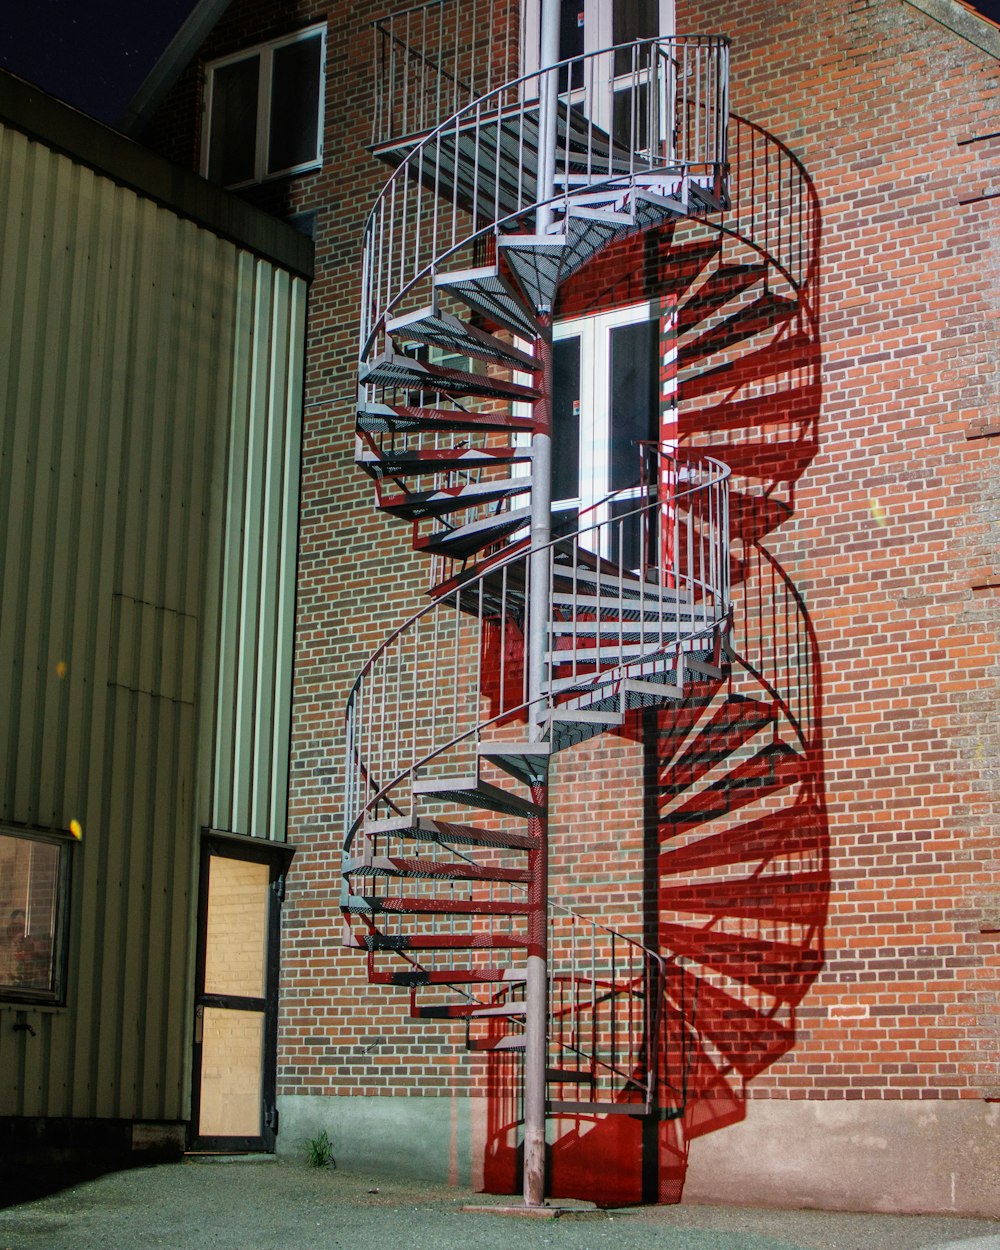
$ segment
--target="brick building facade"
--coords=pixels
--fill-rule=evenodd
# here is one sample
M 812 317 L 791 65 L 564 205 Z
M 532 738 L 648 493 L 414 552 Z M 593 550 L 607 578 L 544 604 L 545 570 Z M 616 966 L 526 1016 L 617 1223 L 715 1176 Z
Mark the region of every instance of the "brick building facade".
M 555 772 L 551 831 L 553 899 L 679 957 L 686 1004 L 665 1030 L 666 1065 L 684 1055 L 659 1127 L 625 1115 L 558 1121 L 552 1148 L 553 1189 L 620 1201 L 658 1197 L 993 1214 L 1000 1053 L 996 886 L 1000 736 L 996 317 L 1000 300 L 1000 250 L 996 218 L 998 30 L 955 3 L 847 0 L 821 6 L 677 0 L 676 29 L 729 36 L 732 173 L 748 216 L 671 221 L 613 243 L 563 284 L 554 316 L 564 323 L 647 305 L 659 329 L 660 380 L 678 444 L 708 451 L 733 468 L 734 633 L 753 666 L 701 684 L 687 705 L 630 713 L 622 727 L 561 754 Z M 340 1150 L 506 1190 L 516 1187 L 516 1133 L 509 1132 L 511 1060 L 465 1050 L 465 1023 L 411 1019 L 405 990 L 367 984 L 363 957 L 339 946 L 343 709 L 354 677 L 384 637 L 424 603 L 428 563 L 410 550 L 406 528 L 374 510 L 369 480 L 353 466 L 360 250 L 366 215 L 388 173 L 369 153 L 373 94 L 369 25 L 385 6 L 316 0 L 234 0 L 146 128 L 142 140 L 183 166 L 200 167 L 205 69 L 218 59 L 326 23 L 323 164 L 243 191 L 255 204 L 310 227 L 317 247 L 307 346 L 289 841 L 297 848 L 284 909 L 278 1077 L 283 1149 L 324 1125 Z M 730 713 L 740 703 L 769 706 L 759 723 Z

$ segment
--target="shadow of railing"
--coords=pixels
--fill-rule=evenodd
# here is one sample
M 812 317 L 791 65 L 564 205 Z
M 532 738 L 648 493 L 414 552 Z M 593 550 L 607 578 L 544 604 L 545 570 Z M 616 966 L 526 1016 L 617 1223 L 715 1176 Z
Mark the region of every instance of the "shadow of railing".
M 796 156 L 754 124 L 734 117 L 730 133 L 732 208 L 714 222 L 676 222 L 618 242 L 562 286 L 558 314 L 568 316 L 654 297 L 677 322 L 677 365 L 664 373 L 665 387 L 676 388 L 675 435 L 679 444 L 710 453 L 733 468 L 731 523 L 734 601 L 733 663 L 724 679 L 707 679 L 676 709 L 637 712 L 623 731 L 644 744 L 643 941 L 666 959 L 666 1014 L 659 1041 L 657 1116 L 614 1115 L 556 1120 L 549 1162 L 553 1196 L 582 1195 L 602 1203 L 677 1202 L 683 1192 L 691 1141 L 743 1120 L 749 1085 L 795 1047 L 798 1006 L 822 967 L 829 878 L 823 749 L 821 657 L 805 601 L 782 563 L 783 527 L 794 513 L 796 484 L 816 453 L 821 397 L 819 314 L 821 216 L 814 185 Z M 485 1188 L 508 1193 L 518 1187 L 518 1066 L 507 1058 L 490 1061 Z

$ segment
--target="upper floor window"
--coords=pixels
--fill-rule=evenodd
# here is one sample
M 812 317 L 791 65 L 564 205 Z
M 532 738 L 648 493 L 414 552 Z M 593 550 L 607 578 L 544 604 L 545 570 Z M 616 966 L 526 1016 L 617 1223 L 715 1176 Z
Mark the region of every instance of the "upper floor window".
M 213 62 L 208 66 L 202 171 L 209 179 L 228 187 L 238 187 L 317 167 L 322 161 L 324 79 L 326 28 L 323 24 Z
M 560 92 L 563 99 L 622 144 L 642 151 L 648 143 L 651 130 L 649 112 L 660 109 L 655 96 L 649 94 L 651 72 L 662 75 L 667 65 L 654 46 L 635 42 L 670 38 L 674 33 L 674 0 L 561 0 L 558 59 L 573 61 L 560 72 Z M 541 0 L 525 0 L 524 73 L 534 73 L 539 68 Z M 616 48 L 613 56 L 605 50 Z
M 0 999 L 22 1002 L 59 1004 L 64 1001 L 64 973 L 70 842 L 67 838 L 0 827 Z
M 606 48 L 648 38 L 666 38 L 674 34 L 674 0 L 605 0 L 561 0 L 558 56 L 560 60 L 582 56 Z M 525 73 L 532 73 L 538 69 L 538 47 L 541 11 L 541 0 L 525 0 Z M 623 51 L 616 54 L 614 70 L 616 75 L 628 71 L 628 54 Z M 583 68 L 579 65 L 572 67 L 576 80 L 569 85 L 576 88 L 582 84 Z

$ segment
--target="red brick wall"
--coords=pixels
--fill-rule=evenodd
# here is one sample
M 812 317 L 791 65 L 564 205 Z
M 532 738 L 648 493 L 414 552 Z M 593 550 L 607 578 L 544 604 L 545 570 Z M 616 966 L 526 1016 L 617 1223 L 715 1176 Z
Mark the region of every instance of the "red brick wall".
M 755 485 L 781 501 L 755 529 L 801 595 L 819 648 L 823 721 L 809 782 L 823 832 L 785 863 L 772 853 L 766 873 L 825 879 L 830 911 L 804 943 L 823 963 L 799 1004 L 780 1008 L 795 1047 L 748 1065 L 750 1098 L 979 1098 L 998 1087 L 997 936 L 979 933 L 984 900 L 995 890 L 1000 742 L 997 690 L 998 589 L 974 589 L 997 577 L 997 439 L 967 437 L 971 427 L 997 413 L 996 328 L 998 273 L 995 201 L 963 204 L 985 188 L 999 141 L 969 142 L 995 128 L 996 62 L 897 0 L 846 0 L 826 5 L 678 0 L 678 28 L 732 36 L 731 107 L 787 144 L 809 172 L 821 212 L 819 315 L 798 368 L 809 374 L 808 418 L 784 429 L 809 445 L 768 483 L 740 432 L 705 429 L 696 398 L 681 410 L 689 442 L 730 447 Z M 342 715 L 351 680 L 381 637 L 417 605 L 426 573 L 408 553 L 407 532 L 374 513 L 368 481 L 352 466 L 359 249 L 365 214 L 385 174 L 365 152 L 371 108 L 369 54 L 359 32 L 384 6 L 238 1 L 221 21 L 203 56 L 221 55 L 329 14 L 325 167 L 320 173 L 267 186 L 252 197 L 277 212 L 317 209 L 317 275 L 311 293 L 305 420 L 290 839 L 297 847 L 285 910 L 280 1055 L 280 1091 L 343 1094 L 438 1094 L 484 1088 L 485 1062 L 460 1050 L 460 1029 L 408 1020 L 404 992 L 369 989 L 361 958 L 338 947 Z M 587 744 L 558 761 L 552 875 L 557 898 L 614 915 L 630 933 L 642 932 L 643 822 L 652 819 L 641 781 L 642 746 L 628 735 Z M 713 236 L 683 226 L 632 242 L 576 278 L 563 294 L 565 312 L 629 303 L 671 287 L 681 247 Z M 191 165 L 200 72 L 189 70 L 149 133 L 156 146 Z M 744 1096 L 743 1078 L 731 1072 L 721 1103 Z M 755 1013 L 764 1019 L 776 997 L 764 991 Z M 773 402 L 763 423 L 782 427 Z M 684 883 L 672 869 L 660 890 Z M 730 259 L 747 260 L 737 244 L 727 244 Z M 763 795 L 760 812 L 781 809 Z

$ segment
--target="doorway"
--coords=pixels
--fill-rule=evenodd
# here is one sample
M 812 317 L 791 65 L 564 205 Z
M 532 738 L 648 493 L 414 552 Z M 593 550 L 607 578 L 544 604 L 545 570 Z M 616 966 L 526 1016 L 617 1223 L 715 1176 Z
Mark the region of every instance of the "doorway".
M 627 517 L 621 526 L 601 529 L 605 543 L 623 543 L 624 550 L 602 550 L 600 554 L 631 567 L 639 565 L 641 521 L 635 510 L 641 506 L 641 459 L 645 459 L 647 474 L 656 474 L 655 465 L 641 444 L 663 442 L 665 431 L 674 429 L 676 399 L 671 382 L 665 381 L 663 364 L 672 354 L 675 327 L 654 301 L 600 314 L 557 322 L 553 328 L 553 487 L 553 523 L 557 531 L 569 532 L 604 525 L 607 521 Z M 618 492 L 612 502 L 602 502 L 613 492 Z
M 286 846 L 212 833 L 204 838 L 201 863 L 194 1047 L 193 1147 L 203 1151 L 273 1151 L 277 1132 L 276 1079 L 277 1012 L 281 905 L 286 871 L 293 852 Z

